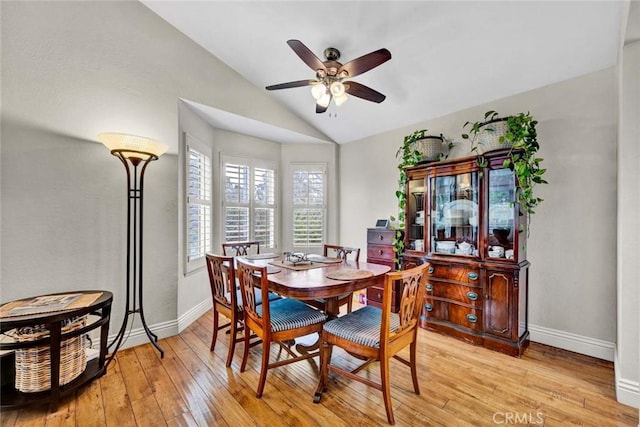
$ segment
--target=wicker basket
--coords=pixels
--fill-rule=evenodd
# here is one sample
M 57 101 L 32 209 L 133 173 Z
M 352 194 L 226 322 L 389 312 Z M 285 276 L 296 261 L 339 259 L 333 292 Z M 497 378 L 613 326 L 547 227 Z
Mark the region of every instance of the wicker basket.
M 502 143 L 501 143 L 499 138 L 505 136 L 508 130 L 508 125 L 506 117 L 499 119 L 495 119 L 480 126 L 480 131 L 478 139 L 480 151 L 484 153 L 494 150 L 509 148 L 513 145 L 513 143 L 504 139 Z
M 15 388 L 22 392 L 39 392 L 51 389 L 51 365 L 49 344 L 35 347 L 15 350 Z M 80 335 L 61 341 L 59 384 L 63 385 L 69 383 L 81 374 L 86 369 L 85 335 Z M 18 342 L 26 342 L 38 340 L 49 336 L 49 331 L 43 324 L 31 327 L 18 328 L 13 335 Z M 62 334 L 78 330 L 86 325 L 87 317 L 82 315 L 81 317 L 64 320 L 61 330 Z
M 416 150 L 420 152 L 422 157 L 420 161 L 433 161 L 437 160 L 440 155 L 445 153 L 445 147 L 444 142 L 442 136 L 425 136 L 425 137 L 416 141 Z

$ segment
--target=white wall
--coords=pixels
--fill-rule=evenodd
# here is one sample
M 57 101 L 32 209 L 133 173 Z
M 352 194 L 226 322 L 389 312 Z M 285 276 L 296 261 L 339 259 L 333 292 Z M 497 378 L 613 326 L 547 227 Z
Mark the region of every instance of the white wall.
M 58 291 L 98 288 L 115 292 L 111 333 L 118 330 L 124 310 L 124 251 L 126 191 L 123 166 L 96 139 L 98 133 L 107 131 L 124 132 L 155 138 L 170 145 L 172 155 L 165 155 L 149 166 L 145 190 L 145 313 L 148 321 L 161 338 L 178 332 L 178 273 L 179 228 L 178 215 L 178 99 L 185 98 L 318 138 L 324 137 L 247 81 L 138 2 L 130 1 L 46 2 L 0 2 L 1 14 L 2 172 L 1 276 L 0 291 L 1 301 Z M 136 326 L 127 346 L 147 341 Z
M 3 270 L 1 292 L 3 301 L 45 293 L 92 289 L 102 289 L 114 292 L 112 331 L 119 325 L 125 309 L 124 304 L 126 231 L 126 178 L 124 166 L 103 146 L 16 122 L 3 121 L 2 126 L 2 209 L 2 226 Z M 175 251 L 177 235 L 175 225 L 177 210 L 175 184 L 177 180 L 177 155 L 166 155 L 149 165 L 145 177 L 145 226 L 144 279 L 147 323 L 158 324 L 174 318 L 176 306 L 173 292 L 177 278 Z

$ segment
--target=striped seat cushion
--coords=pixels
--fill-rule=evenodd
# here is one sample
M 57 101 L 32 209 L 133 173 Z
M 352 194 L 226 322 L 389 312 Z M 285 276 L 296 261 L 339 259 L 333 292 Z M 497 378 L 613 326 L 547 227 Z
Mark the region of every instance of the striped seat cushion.
M 344 339 L 363 345 L 374 348 L 380 348 L 380 334 L 382 314 L 382 310 L 376 307 L 366 306 L 362 308 L 328 322 L 324 324 L 323 328 L 326 332 Z M 399 319 L 397 314 L 391 312 L 390 323 L 390 331 L 394 332 L 400 325 Z
M 327 318 L 326 314 L 310 307 L 298 300 L 287 298 L 283 298 L 270 302 L 271 327 L 273 332 L 281 331 L 298 328 L 325 322 Z M 262 305 L 255 308 L 259 315 L 262 315 Z

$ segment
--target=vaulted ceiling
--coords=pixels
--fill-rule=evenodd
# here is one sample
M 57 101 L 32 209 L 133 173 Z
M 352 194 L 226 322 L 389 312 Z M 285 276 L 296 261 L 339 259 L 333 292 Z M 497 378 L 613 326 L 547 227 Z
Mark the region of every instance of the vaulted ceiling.
M 345 143 L 578 76 L 616 65 L 618 52 L 624 32 L 625 1 L 296 1 L 196 1 L 192 2 L 143 0 L 142 3 L 221 60 L 261 90 L 272 84 L 314 78 L 315 74 L 285 42 L 297 38 L 322 60 L 324 48 L 334 47 L 340 50 L 342 64 L 379 48 L 387 48 L 392 54 L 391 60 L 353 79 L 386 95 L 386 100 L 379 104 L 352 97 L 339 108 L 332 104 L 324 115 L 315 113 L 315 102 L 308 87 L 272 91 L 268 94 L 337 143 Z

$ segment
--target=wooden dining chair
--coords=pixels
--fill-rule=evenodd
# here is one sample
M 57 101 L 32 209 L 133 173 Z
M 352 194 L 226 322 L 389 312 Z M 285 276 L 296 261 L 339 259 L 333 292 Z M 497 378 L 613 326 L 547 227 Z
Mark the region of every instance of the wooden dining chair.
M 213 303 L 213 334 L 210 349 L 210 351 L 214 351 L 217 340 L 218 331 L 229 327 L 230 336 L 229 340 L 226 366 L 229 367 L 232 361 L 236 344 L 243 341 L 242 331 L 243 315 L 242 301 L 239 288 L 236 283 L 236 270 L 234 266 L 234 258 L 210 254 L 206 254 L 206 260 Z M 220 313 L 230 320 L 227 324 L 219 325 L 219 319 Z M 273 300 L 282 298 L 276 294 L 270 292 L 267 297 Z M 257 292 L 256 297 L 257 304 L 262 304 L 262 294 Z M 251 343 L 254 345 L 258 343 Z
M 357 262 L 359 262 L 360 248 L 329 244 L 324 244 L 323 249 L 323 256 L 339 258 L 346 262 L 346 261 L 351 260 Z M 351 313 L 353 306 L 353 293 L 349 292 L 341 295 L 338 298 L 338 308 L 347 305 L 347 313 Z M 326 299 L 319 298 L 307 301 L 304 302 L 320 310 L 324 310 L 327 302 Z
M 382 305 L 382 309 L 371 306 L 366 306 L 353 312 L 325 323 L 321 334 L 320 379 L 314 398 L 314 403 L 319 403 L 328 385 L 328 372 L 332 371 L 382 391 L 388 422 L 394 424 L 394 419 L 390 391 L 390 368 L 389 361 L 392 357 L 410 367 L 415 394 L 420 394 L 417 373 L 416 360 L 417 332 L 428 275 L 429 264 L 425 263 L 412 269 L 387 273 L 385 277 Z M 333 346 L 341 347 L 349 353 L 366 361 L 353 370 L 347 370 L 337 365 L 331 364 Z M 376 360 L 380 362 L 380 384 L 357 374 Z M 400 298 L 400 309 L 398 314 L 390 312 L 393 288 L 396 281 L 400 281 L 402 292 Z M 410 345 L 409 360 L 399 357 L 396 353 Z
M 251 330 L 262 340 L 262 358 L 260 375 L 256 395 L 259 399 L 263 395 L 268 370 L 317 356 L 319 352 L 297 354 L 286 344 L 297 338 L 313 333 L 319 333 L 328 316 L 322 312 L 314 309 L 298 300 L 290 298 L 285 298 L 258 305 L 255 299 L 254 285 L 261 291 L 263 301 L 267 301 L 268 287 L 267 267 L 246 263 L 239 259 L 237 263 L 243 304 L 244 320 L 245 348 L 240 372 L 245 372 L 249 351 L 249 338 Z M 269 363 L 271 346 L 274 342 L 279 344 L 292 357 Z
M 245 256 L 260 253 L 260 241 L 242 241 L 240 242 L 223 242 L 222 244 L 223 254 L 226 256 Z

